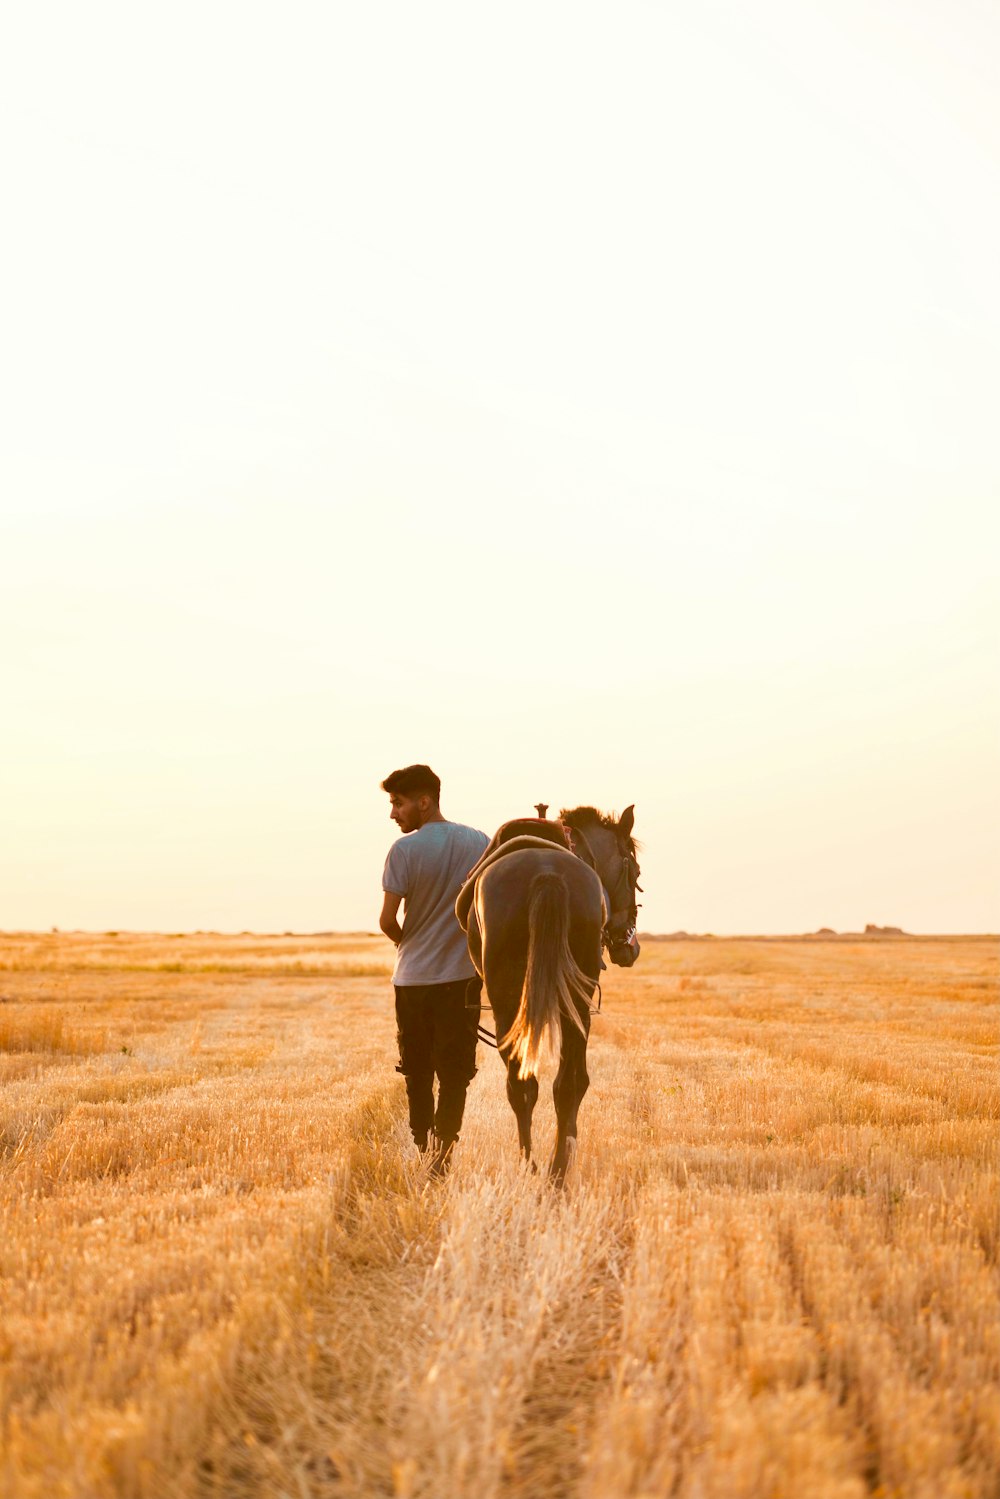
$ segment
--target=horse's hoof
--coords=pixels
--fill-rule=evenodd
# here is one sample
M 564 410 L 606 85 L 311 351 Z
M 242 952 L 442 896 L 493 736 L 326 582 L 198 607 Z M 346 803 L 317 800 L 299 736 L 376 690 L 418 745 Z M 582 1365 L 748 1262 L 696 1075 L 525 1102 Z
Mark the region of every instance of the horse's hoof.
M 549 1180 L 556 1186 L 560 1188 L 564 1186 L 566 1176 L 573 1164 L 575 1159 L 577 1144 L 576 1137 L 566 1137 L 561 1155 L 554 1155 L 549 1168 Z

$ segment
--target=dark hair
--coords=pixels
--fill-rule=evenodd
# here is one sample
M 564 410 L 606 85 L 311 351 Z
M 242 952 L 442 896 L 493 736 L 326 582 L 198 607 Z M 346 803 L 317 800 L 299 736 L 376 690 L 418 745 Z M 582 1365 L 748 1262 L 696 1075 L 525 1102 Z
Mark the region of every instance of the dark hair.
M 381 782 L 381 789 L 389 793 L 395 793 L 408 796 L 418 796 L 425 793 L 433 797 L 435 803 L 439 803 L 441 784 L 440 779 L 427 764 L 415 764 L 394 771 Z

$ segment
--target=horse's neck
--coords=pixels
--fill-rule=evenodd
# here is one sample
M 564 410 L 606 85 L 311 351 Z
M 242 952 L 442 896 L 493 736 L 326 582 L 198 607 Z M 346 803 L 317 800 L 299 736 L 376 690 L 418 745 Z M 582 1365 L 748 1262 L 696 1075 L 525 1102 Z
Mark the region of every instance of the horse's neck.
M 573 828 L 574 852 L 595 871 L 604 884 L 607 884 L 606 871 L 612 857 L 611 851 L 608 846 L 609 841 L 607 830 L 592 827 L 586 830 Z

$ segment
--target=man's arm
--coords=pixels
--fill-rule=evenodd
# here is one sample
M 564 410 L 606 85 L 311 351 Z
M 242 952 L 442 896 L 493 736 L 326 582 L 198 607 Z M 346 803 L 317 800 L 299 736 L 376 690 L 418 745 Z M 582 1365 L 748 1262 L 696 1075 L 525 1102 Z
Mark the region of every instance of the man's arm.
M 396 918 L 398 909 L 403 897 L 392 892 L 384 892 L 383 906 L 379 921 L 379 926 L 382 932 L 393 942 L 397 945 L 401 942 L 403 934 Z

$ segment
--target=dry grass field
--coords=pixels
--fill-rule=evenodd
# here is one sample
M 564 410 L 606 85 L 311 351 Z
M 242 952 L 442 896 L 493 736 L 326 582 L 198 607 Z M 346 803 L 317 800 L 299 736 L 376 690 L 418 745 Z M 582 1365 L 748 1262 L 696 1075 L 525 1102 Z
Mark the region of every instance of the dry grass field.
M 65 935 L 0 937 L 0 1204 L 0 1491 L 19 1499 L 393 1495 L 418 1499 L 690 1496 L 694 1499 L 860 1499 L 863 1495 L 995 1499 L 1000 1490 L 997 945 L 985 939 L 647 941 L 636 970 L 609 974 L 594 1031 L 576 1171 L 563 1195 L 519 1168 L 499 1061 L 483 1049 L 454 1172 L 443 1184 L 428 1182 L 407 1141 L 402 1083 L 396 1074 L 386 943 L 367 937 Z M 543 1154 L 553 1133 L 546 1079 L 535 1132 Z

